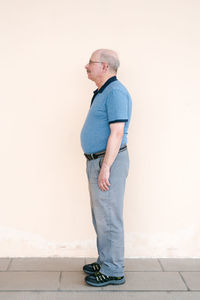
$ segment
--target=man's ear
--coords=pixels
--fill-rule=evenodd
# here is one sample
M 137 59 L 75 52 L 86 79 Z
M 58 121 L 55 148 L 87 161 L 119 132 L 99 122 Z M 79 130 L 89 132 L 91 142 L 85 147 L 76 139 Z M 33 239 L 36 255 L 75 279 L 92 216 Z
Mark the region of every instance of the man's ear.
M 103 70 L 106 71 L 108 70 L 108 63 L 104 62 L 102 63 L 103 65 Z

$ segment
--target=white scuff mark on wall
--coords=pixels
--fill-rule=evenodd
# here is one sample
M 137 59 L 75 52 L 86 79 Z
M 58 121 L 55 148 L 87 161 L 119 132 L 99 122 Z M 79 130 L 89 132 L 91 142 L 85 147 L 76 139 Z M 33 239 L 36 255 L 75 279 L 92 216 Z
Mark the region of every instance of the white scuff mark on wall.
M 182 230 L 171 233 L 167 232 L 160 232 L 152 234 L 138 233 L 128 233 L 125 235 L 126 245 L 126 257 L 167 257 L 171 258 L 176 257 L 200 257 L 200 229 L 198 225 L 193 224 L 189 227 Z
M 88 240 L 68 242 L 60 244 L 53 242 L 47 241 L 46 239 L 39 235 L 7 227 L 0 227 L 0 241 L 1 245 L 0 250 L 0 257 L 38 257 L 59 256 L 63 257 L 64 256 L 68 257 L 71 256 L 85 256 L 89 254 L 89 256 L 96 256 L 95 244 L 95 240 Z
M 79 257 L 84 256 L 93 257 L 97 257 L 96 244 L 95 240 L 74 240 L 73 242 L 59 243 L 51 242 L 39 235 L 28 232 L 22 231 L 7 227 L 0 227 L 0 241 L 1 245 L 0 250 L 0 257 Z M 152 234 L 133 232 L 125 233 L 125 257 L 139 257 L 143 258 L 158 257 L 166 257 L 170 258 L 177 257 L 191 257 L 195 258 L 200 257 L 200 227 L 193 225 L 182 230 L 171 233 L 167 232 L 160 232 Z
M 33 234 L 29 232 L 22 231 L 7 227 L 0 227 L 0 240 L 1 242 L 6 241 L 22 241 L 31 245 L 32 246 L 36 246 L 39 248 L 43 249 L 47 249 L 50 247 L 54 247 L 54 244 L 50 242 L 47 241 L 39 235 Z

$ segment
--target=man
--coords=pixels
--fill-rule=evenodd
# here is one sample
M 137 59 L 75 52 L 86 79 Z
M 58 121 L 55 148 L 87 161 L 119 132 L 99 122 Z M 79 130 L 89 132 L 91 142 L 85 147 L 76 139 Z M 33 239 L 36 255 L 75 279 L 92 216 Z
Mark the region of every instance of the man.
M 89 274 L 85 279 L 88 284 L 94 286 L 103 286 L 111 284 L 117 285 L 125 283 L 124 272 L 124 242 L 123 219 L 123 202 L 126 178 L 128 174 L 129 164 L 129 160 L 127 148 L 127 133 L 130 121 L 132 105 L 131 98 L 127 90 L 116 77 L 119 61 L 117 53 L 111 50 L 103 49 L 99 49 L 93 53 L 87 65 L 85 66 L 89 79 L 95 82 L 97 88 L 94 92 L 89 111 L 81 133 L 81 144 L 85 155 L 87 159 L 87 174 L 88 178 L 91 203 L 92 218 L 94 227 L 97 235 L 97 243 L 98 257 L 97 262 L 85 265 L 83 269 L 85 273 Z

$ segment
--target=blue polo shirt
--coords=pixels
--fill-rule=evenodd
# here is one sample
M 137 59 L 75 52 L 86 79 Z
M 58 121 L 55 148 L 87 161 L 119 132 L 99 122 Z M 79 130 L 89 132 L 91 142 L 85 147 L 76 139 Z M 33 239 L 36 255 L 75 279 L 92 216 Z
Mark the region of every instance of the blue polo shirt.
M 128 129 L 130 121 L 132 108 L 132 103 L 131 98 L 129 93 L 122 83 L 114 76 L 109 79 L 106 82 L 101 88 L 94 91 L 94 94 L 92 99 L 90 108 L 81 132 L 81 145 L 84 152 L 88 154 L 95 153 L 106 150 L 107 143 L 110 133 L 110 124 L 118 122 L 125 122 L 124 131 L 123 137 L 121 145 L 127 144 L 127 137 Z

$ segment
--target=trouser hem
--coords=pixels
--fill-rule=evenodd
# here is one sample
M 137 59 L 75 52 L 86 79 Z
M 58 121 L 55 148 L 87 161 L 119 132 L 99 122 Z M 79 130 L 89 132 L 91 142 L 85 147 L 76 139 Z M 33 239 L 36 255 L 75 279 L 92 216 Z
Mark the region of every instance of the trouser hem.
M 104 266 L 101 266 L 100 272 L 105 275 L 108 276 L 120 277 L 124 276 L 124 272 L 122 271 L 112 271 L 111 269 Z

